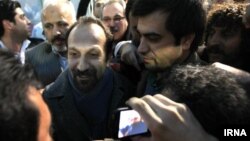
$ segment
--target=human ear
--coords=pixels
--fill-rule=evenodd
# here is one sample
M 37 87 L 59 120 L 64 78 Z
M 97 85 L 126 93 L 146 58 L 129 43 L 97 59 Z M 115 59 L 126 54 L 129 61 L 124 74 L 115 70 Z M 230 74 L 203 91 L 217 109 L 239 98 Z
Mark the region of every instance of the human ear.
M 182 36 L 181 43 L 183 50 L 189 50 L 192 43 L 195 37 L 195 34 L 194 33 L 190 34 L 189 34 L 183 37 Z

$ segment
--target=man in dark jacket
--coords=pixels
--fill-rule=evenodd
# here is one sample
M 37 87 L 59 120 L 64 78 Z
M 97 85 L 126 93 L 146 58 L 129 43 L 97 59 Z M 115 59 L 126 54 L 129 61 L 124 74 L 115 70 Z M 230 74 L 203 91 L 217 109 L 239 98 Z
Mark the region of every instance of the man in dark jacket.
M 46 100 L 52 113 L 54 129 L 54 139 L 61 141 L 83 141 L 97 139 L 103 139 L 109 136 L 107 132 L 110 128 L 109 123 L 109 119 L 113 111 L 120 106 L 122 106 L 125 102 L 133 93 L 133 88 L 129 82 L 125 78 L 114 72 L 109 68 L 107 68 L 106 49 L 107 49 L 106 45 L 108 41 L 112 36 L 107 32 L 102 24 L 99 20 L 89 17 L 81 17 L 78 22 L 71 27 L 67 35 L 68 57 L 69 68 L 62 73 L 54 83 L 44 93 L 45 102 Z
M 140 95 L 138 92 L 138 96 L 146 94 L 152 94 L 160 93 L 163 87 L 162 80 L 165 76 L 169 74 L 170 69 L 177 64 L 179 65 L 188 64 L 203 64 L 199 58 L 196 52 L 197 48 L 201 44 L 202 40 L 203 33 L 205 28 L 205 23 L 206 19 L 205 12 L 200 1 L 196 0 L 154 0 L 156 1 L 148 0 L 137 0 L 133 6 L 132 11 L 132 15 L 138 18 L 137 30 L 140 34 L 140 44 L 137 50 L 140 55 L 142 55 L 143 63 L 148 71 L 148 75 L 142 77 L 141 83 L 139 83 L 140 91 Z
M 38 78 L 42 83 L 45 86 L 55 81 L 55 80 L 60 73 L 67 68 L 67 60 L 66 56 L 67 52 L 67 48 L 65 44 L 65 35 L 70 26 L 76 21 L 74 7 L 70 1 L 60 1 L 58 4 L 55 0 L 47 4 L 42 12 L 42 21 L 45 37 L 46 35 L 47 40 L 31 49 L 26 52 L 26 58 L 28 63 L 32 64 L 38 77 Z

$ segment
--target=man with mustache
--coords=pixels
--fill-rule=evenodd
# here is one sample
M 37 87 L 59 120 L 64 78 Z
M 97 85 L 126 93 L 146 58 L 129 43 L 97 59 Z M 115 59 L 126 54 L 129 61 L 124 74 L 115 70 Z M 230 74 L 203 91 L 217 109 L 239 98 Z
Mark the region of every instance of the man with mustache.
M 89 17 L 80 17 L 77 23 L 70 28 L 66 37 L 68 50 L 68 62 L 69 66 L 57 79 L 49 88 L 44 91 L 44 98 L 48 105 L 52 113 L 54 134 L 53 135 L 55 141 L 81 141 L 98 140 L 110 137 L 108 130 L 110 130 L 109 121 L 114 110 L 119 107 L 124 106 L 125 102 L 134 92 L 133 85 L 125 78 L 107 67 L 107 46 L 112 37 L 112 36 L 105 28 L 101 21 L 95 18 Z
M 126 40 L 127 31 L 128 25 L 128 23 L 125 16 L 125 11 L 126 3 L 123 1 L 125 0 L 111 0 L 105 4 L 104 5 L 102 11 L 101 18 L 103 22 L 110 30 L 114 37 L 114 45 L 120 41 Z
M 250 30 L 245 27 L 243 18 L 245 10 L 246 4 L 228 3 L 223 4 L 218 4 L 213 6 L 211 10 L 208 14 L 208 20 L 207 27 L 205 35 L 205 42 L 206 46 L 203 53 L 201 57 L 206 61 L 210 63 L 218 62 L 232 66 L 246 71 L 250 72 L 250 66 L 249 61 L 250 50 L 249 48 L 250 44 L 249 40 L 250 36 Z
M 27 61 L 32 64 L 39 79 L 42 83 L 45 86 L 49 84 L 54 81 L 57 77 L 67 66 L 67 60 L 66 56 L 67 52 L 67 48 L 65 42 L 65 35 L 69 27 L 76 21 L 74 8 L 71 2 L 66 0 L 58 0 L 56 1 L 52 1 L 46 4 L 42 12 L 42 22 L 45 36 L 47 40 L 26 52 L 27 57 Z

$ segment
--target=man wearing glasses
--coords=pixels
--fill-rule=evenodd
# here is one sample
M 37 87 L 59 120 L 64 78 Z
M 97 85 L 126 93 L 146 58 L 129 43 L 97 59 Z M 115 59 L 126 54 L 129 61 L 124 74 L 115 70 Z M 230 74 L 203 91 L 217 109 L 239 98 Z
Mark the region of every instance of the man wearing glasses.
M 101 16 L 103 22 L 110 30 L 114 37 L 114 42 L 115 44 L 120 41 L 125 40 L 126 40 L 126 35 L 128 24 L 128 23 L 125 17 L 125 11 L 126 3 L 123 1 L 125 0 L 111 0 L 103 6 L 102 14 L 102 18 Z

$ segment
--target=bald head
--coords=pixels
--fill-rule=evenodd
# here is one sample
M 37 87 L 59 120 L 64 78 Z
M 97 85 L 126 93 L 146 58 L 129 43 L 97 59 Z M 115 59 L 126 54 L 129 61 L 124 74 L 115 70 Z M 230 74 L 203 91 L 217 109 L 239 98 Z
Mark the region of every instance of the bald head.
M 56 51 L 60 52 L 68 50 L 67 49 L 65 43 L 65 35 L 70 26 L 76 21 L 75 11 L 73 6 L 71 2 L 70 1 L 60 0 L 61 1 L 59 2 L 55 2 L 47 3 L 42 12 L 42 22 L 44 30 L 45 35 L 48 41 Z
M 76 20 L 75 13 L 76 13 L 73 6 L 71 2 L 65 1 L 67 2 L 53 3 L 47 3 L 44 8 L 42 14 L 42 21 L 46 21 L 47 18 L 54 17 L 60 17 L 66 20 L 70 23 L 73 24 Z M 62 1 L 64 0 L 60 0 Z

